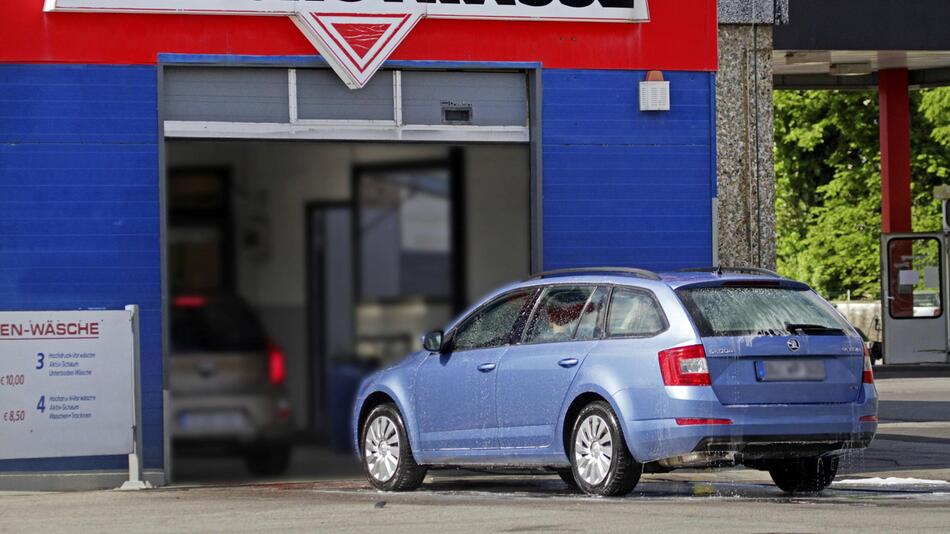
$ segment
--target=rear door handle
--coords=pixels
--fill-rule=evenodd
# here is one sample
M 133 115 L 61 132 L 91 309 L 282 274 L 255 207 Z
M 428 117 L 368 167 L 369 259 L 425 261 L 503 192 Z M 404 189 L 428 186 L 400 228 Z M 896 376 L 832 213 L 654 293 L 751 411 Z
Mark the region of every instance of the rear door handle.
M 492 363 L 485 363 L 478 366 L 477 369 L 481 372 L 485 373 L 493 371 L 496 367 L 496 364 Z
M 576 358 L 566 358 L 559 361 L 558 363 L 561 367 L 568 368 L 572 367 L 578 364 L 579 360 Z

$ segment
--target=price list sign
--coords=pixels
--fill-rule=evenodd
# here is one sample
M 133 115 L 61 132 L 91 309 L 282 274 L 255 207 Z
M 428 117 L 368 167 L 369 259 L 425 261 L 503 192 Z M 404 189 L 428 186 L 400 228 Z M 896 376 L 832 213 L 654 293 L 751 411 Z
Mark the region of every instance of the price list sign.
M 134 353 L 133 312 L 126 310 L 103 311 L 0 312 L 0 454 L 0 459 L 16 459 L 129 454 L 133 448 L 134 400 Z

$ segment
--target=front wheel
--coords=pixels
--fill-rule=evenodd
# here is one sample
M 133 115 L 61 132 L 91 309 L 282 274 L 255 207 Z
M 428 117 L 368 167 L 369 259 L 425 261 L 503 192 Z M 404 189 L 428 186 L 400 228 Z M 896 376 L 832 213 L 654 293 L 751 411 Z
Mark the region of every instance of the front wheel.
M 617 496 L 629 493 L 639 481 L 642 471 L 642 465 L 635 460 L 628 450 L 617 418 L 609 404 L 601 400 L 585 406 L 577 417 L 572 434 L 570 452 L 573 477 L 579 489 L 590 495 Z
M 839 457 L 824 457 L 820 458 L 807 458 L 782 460 L 772 465 L 769 472 L 774 482 L 779 488 L 788 493 L 817 493 L 827 488 L 832 482 L 836 476 L 839 464 Z
M 412 491 L 420 486 L 426 474 L 426 468 L 418 465 L 413 458 L 407 434 L 400 415 L 396 407 L 391 404 L 384 404 L 375 408 L 369 415 L 361 430 L 362 458 L 362 465 L 369 481 L 376 488 L 385 491 Z

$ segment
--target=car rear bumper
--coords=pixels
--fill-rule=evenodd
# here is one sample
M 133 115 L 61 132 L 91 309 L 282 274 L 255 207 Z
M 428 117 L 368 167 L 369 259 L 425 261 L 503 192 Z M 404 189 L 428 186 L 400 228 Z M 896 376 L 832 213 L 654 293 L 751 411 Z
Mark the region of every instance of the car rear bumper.
M 862 393 L 858 402 L 837 404 L 722 405 L 709 391 L 693 394 L 693 399 L 668 399 L 663 408 L 663 417 L 640 420 L 628 418 L 624 420 L 627 441 L 632 454 L 641 462 L 652 462 L 704 453 L 725 453 L 740 460 L 748 460 L 829 454 L 837 451 L 867 447 L 877 430 L 877 421 L 861 421 L 864 416 L 877 415 L 877 397 L 872 387 Z M 704 419 L 726 424 L 684 424 L 676 418 Z
M 177 442 L 195 442 L 224 443 L 228 442 L 247 443 L 262 441 L 288 441 L 292 435 L 292 426 L 288 402 L 280 396 L 264 394 L 239 394 L 231 395 L 175 396 L 172 402 L 172 438 Z

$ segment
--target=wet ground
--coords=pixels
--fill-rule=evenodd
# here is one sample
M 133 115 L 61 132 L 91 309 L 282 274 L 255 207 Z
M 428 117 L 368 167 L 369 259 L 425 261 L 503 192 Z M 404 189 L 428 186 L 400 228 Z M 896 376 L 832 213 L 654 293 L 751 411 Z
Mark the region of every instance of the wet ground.
M 674 480 L 665 475 L 648 475 L 635 493 L 621 499 L 588 498 L 569 491 L 559 480 L 549 477 L 505 477 L 473 476 L 430 479 L 419 492 L 388 495 L 368 489 L 361 480 L 333 480 L 245 485 L 180 487 L 141 492 L 97 492 L 8 495 L 0 497 L 0 524 L 5 532 L 96 532 L 100 531 L 175 532 L 262 532 L 266 531 L 345 532 L 693 532 L 807 532 L 858 531 L 862 532 L 947 531 L 950 524 L 950 489 L 908 484 L 884 488 L 873 485 L 836 486 L 820 495 L 788 497 L 768 484 L 717 481 L 716 477 L 688 474 L 693 480 Z

